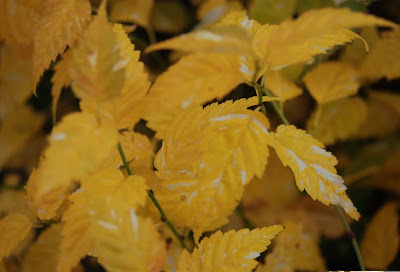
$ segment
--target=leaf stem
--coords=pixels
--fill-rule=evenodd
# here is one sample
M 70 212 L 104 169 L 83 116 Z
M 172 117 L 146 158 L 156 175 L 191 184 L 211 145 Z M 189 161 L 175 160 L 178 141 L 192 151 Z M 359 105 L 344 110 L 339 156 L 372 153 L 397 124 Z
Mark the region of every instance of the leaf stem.
M 347 233 L 351 239 L 353 247 L 357 257 L 358 261 L 359 264 L 362 271 L 365 271 L 365 267 L 361 253 L 356 239 L 355 235 L 352 231 L 350 227 L 346 221 L 340 209 L 336 204 L 335 207 L 335 208 L 342 222 L 345 227 Z
M 189 250 L 188 249 L 183 239 L 169 219 L 167 217 L 160 204 L 156 198 L 152 190 L 147 190 L 147 193 L 151 200 L 158 210 L 161 216 L 163 222 L 167 224 L 170 229 L 179 241 L 183 249 Z M 118 150 L 123 163 L 124 167 L 129 175 L 133 175 L 129 165 L 126 159 L 124 152 L 120 143 L 118 143 Z
M 282 121 L 285 125 L 290 125 L 290 123 L 287 119 L 283 112 L 280 108 L 279 104 L 275 101 L 270 101 L 271 104 L 278 115 Z M 255 85 L 256 87 L 261 89 L 263 93 L 267 95 L 267 96 L 274 97 L 270 91 L 264 87 L 261 86 L 257 83 L 255 83 Z
M 155 43 L 157 42 L 155 33 L 153 29 L 150 25 L 149 25 L 145 27 L 145 30 L 147 34 L 149 41 L 149 43 L 150 45 Z
M 253 229 L 255 228 L 254 224 L 251 222 L 245 213 L 244 207 L 243 207 L 242 203 L 241 203 L 237 206 L 236 211 L 241 218 L 246 228 Z

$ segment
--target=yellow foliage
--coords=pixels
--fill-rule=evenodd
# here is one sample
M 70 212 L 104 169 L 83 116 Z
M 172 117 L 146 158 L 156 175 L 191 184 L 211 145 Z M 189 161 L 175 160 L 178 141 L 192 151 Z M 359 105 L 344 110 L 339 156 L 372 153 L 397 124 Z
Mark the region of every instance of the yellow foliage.
M 154 0 L 111 0 L 110 3 L 110 16 L 114 21 L 131 22 L 145 27 L 149 26 L 152 9 L 154 4 Z
M 307 74 L 303 79 L 306 86 L 313 98 L 320 104 L 324 104 L 342 98 L 356 94 L 361 84 L 358 79 L 359 75 L 353 66 L 347 63 L 341 62 L 324 62 Z
M 60 224 L 55 224 L 43 231 L 33 245 L 29 249 L 24 261 L 23 267 L 25 272 L 34 272 L 38 271 L 45 272 L 51 272 L 56 271 L 58 261 L 59 261 L 60 250 L 59 247 L 62 239 L 61 232 L 63 226 Z
M 166 131 L 172 122 L 182 111 L 191 107 L 201 105 L 216 98 L 220 99 L 229 93 L 235 87 L 243 81 L 239 68 L 238 60 L 235 56 L 228 54 L 195 54 L 183 58 L 177 63 L 173 65 L 165 72 L 159 76 L 151 88 L 149 94 L 145 100 L 148 105 L 147 113 L 145 118 L 148 122 L 148 126 L 157 132 L 156 136 L 164 139 Z
M 86 29 L 76 48 L 73 48 L 72 57 L 70 64 L 70 75 L 72 79 L 72 84 L 73 90 L 77 97 L 84 100 L 94 101 L 98 103 L 107 100 L 115 100 L 120 94 L 124 85 L 126 60 L 121 60 L 116 45 L 117 40 L 112 30 L 112 25 L 108 21 L 105 9 L 105 2 L 103 2 L 98 14 L 90 25 Z
M 400 29 L 396 27 L 396 29 L 390 32 L 384 34 L 382 38 L 377 40 L 373 48 L 364 61 L 361 65 L 360 73 L 364 80 L 369 81 L 376 81 L 383 77 L 387 78 L 388 80 L 392 80 L 400 77 L 400 65 L 398 61 L 392 61 L 400 58 Z
M 169 128 L 164 139 L 163 144 L 155 159 L 156 174 L 160 177 L 161 181 L 155 193 L 162 206 L 171 220 L 179 226 L 192 228 L 197 238 L 203 231 L 215 229 L 226 222 L 226 217 L 233 211 L 242 195 L 244 185 L 255 175 L 261 177 L 267 162 L 268 152 L 267 144 L 271 141 L 268 130 L 269 124 L 267 118 L 260 113 L 245 109 L 249 106 L 249 102 L 243 99 L 235 102 L 228 101 L 219 105 L 215 103 L 205 108 L 197 107 L 186 111 L 179 115 Z
M 72 180 L 78 180 L 96 169 L 117 145 L 117 132 L 111 127 L 105 124 L 99 124 L 93 115 L 86 113 L 75 113 L 67 116 L 55 127 L 49 139 L 50 144 L 43 154 L 45 158 L 40 165 L 38 169 L 34 170 L 29 179 L 26 187 L 27 193 L 27 198 L 31 209 L 36 213 L 39 218 L 48 219 L 54 216 L 57 209 L 65 197 L 65 193 L 69 186 Z
M 303 93 L 302 89 L 292 82 L 291 82 L 287 79 L 286 78 L 281 71 L 272 71 L 268 73 L 268 74 L 265 81 L 265 86 L 276 96 L 282 99 L 283 99 L 287 100 L 292 99 L 298 96 Z
M 64 51 L 67 46 L 71 47 L 79 36 L 90 19 L 91 13 L 91 6 L 89 0 L 52 0 L 44 2 L 43 7 L 42 14 L 36 22 L 33 36 L 32 73 L 34 90 L 45 69 L 49 67 L 50 63 L 55 60 L 58 55 Z
M 304 131 L 292 126 L 281 125 L 277 129 L 277 131 L 274 135 L 274 146 L 277 153 L 283 164 L 290 167 L 294 173 L 296 180 L 296 184 L 301 191 L 305 190 L 314 200 L 317 199 L 326 205 L 333 204 L 341 206 L 353 219 L 358 220 L 360 215 L 349 198 L 346 193 L 346 187 L 342 178 L 338 175 L 334 166 L 337 164 L 337 160 L 331 153 L 324 150 L 322 144 Z
M 6 43 L 15 45 L 17 44 L 21 44 L 25 46 L 29 46 L 32 42 L 33 35 L 35 22 L 39 19 L 42 7 L 43 1 L 41 0 L 5 0 L 0 2 L 0 16 L 1 20 L 0 27 L 0 40 L 5 40 Z
M 399 227 L 399 217 L 396 203 L 387 203 L 376 213 L 367 228 L 363 239 L 361 243 L 360 248 L 366 267 L 370 269 L 387 269 L 390 264 L 395 258 L 398 252 L 400 239 L 398 227 Z
M 288 271 L 306 270 L 307 271 L 322 271 L 326 269 L 318 244 L 318 237 L 307 232 L 303 225 L 292 221 L 288 221 L 283 224 L 285 228 L 275 241 L 275 246 L 272 253 L 268 254 L 265 261 L 266 265 L 264 266 L 260 265 L 256 271 L 259 272 Z
M 281 1 L 269 0 L 253 0 L 249 8 L 249 14 L 252 19 L 254 19 L 263 24 L 277 24 L 281 23 L 284 19 L 289 18 L 295 11 L 295 9 L 299 1 L 297 0 L 285 0 Z
M 307 130 L 312 132 L 313 136 L 319 140 L 322 143 L 326 145 L 332 145 L 339 141 L 348 140 L 357 133 L 364 121 L 366 121 L 368 109 L 367 105 L 360 97 L 354 97 L 352 98 L 347 98 L 341 99 L 322 105 L 318 105 L 316 109 L 315 109 L 307 123 Z
M 36 221 L 36 217 L 29 208 L 26 202 L 25 196 L 25 192 L 21 190 L 2 190 L 0 193 L 0 216 L 5 214 L 16 213 L 21 214 L 25 216 L 30 220 L 28 221 L 34 222 Z
M 214 23 L 218 21 L 222 17 L 231 12 L 243 9 L 242 4 L 238 1 L 216 0 L 208 0 L 203 2 L 202 2 L 197 10 L 197 17 L 200 21 L 200 26 L 206 26 Z
M 4 257 L 9 256 L 12 252 L 18 245 L 22 241 L 23 241 L 29 232 L 31 228 L 32 224 L 28 218 L 25 215 L 17 213 L 12 213 L 5 217 L 0 220 L 0 256 L 1 260 Z
M 233 230 L 223 234 L 220 230 L 209 237 L 203 239 L 199 245 L 194 250 L 191 254 L 184 250 L 179 261 L 179 272 L 204 272 L 209 271 L 224 272 L 240 272 L 251 271 L 258 263 L 254 260 L 271 244 L 271 240 L 284 229 L 280 224 L 274 226 L 251 230 L 243 229 L 237 232 Z

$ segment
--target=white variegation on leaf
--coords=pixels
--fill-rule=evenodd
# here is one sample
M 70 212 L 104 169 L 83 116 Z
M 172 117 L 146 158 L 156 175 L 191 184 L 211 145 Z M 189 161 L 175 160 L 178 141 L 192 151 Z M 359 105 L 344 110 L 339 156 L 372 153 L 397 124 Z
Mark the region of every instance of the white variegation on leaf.
M 345 190 L 347 189 L 341 176 L 337 175 L 337 172 L 334 166 L 338 163 L 335 156 L 323 149 L 325 147 L 320 142 L 309 135 L 304 130 L 298 129 L 294 126 L 281 125 L 277 128 L 277 132 L 274 135 L 274 147 L 283 164 L 290 167 L 294 173 L 296 180 L 296 184 L 301 191 L 305 190 L 314 200 L 317 199 L 326 205 L 333 204 L 341 206 L 353 219 L 358 220 L 360 215 L 347 195 Z

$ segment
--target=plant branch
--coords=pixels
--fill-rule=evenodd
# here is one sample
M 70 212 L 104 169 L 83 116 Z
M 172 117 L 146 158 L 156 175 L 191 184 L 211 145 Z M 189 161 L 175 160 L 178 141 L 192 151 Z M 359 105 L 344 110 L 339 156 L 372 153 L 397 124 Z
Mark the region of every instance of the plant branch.
M 340 209 L 336 204 L 335 207 L 335 208 L 342 222 L 345 227 L 347 233 L 351 239 L 353 247 L 357 257 L 361 270 L 365 271 L 365 266 L 363 260 L 355 235 L 352 231 L 350 227 L 346 221 Z
M 162 221 L 166 223 L 170 229 L 179 241 L 183 249 L 189 250 L 188 249 L 183 239 L 169 219 L 167 217 L 160 204 L 156 198 L 152 190 L 147 190 L 147 193 L 150 198 L 158 210 L 161 216 Z M 133 175 L 129 165 L 126 159 L 124 152 L 120 143 L 118 143 L 118 150 L 120 154 L 123 164 L 126 170 L 129 175 Z

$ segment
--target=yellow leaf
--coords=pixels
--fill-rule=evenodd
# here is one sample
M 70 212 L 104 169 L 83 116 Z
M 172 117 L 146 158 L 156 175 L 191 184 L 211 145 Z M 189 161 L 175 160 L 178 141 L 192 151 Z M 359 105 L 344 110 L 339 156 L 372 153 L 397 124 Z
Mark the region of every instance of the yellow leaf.
M 152 14 L 151 21 L 152 26 L 155 31 L 160 32 L 171 34 L 175 34 L 182 33 L 188 25 L 188 24 L 192 23 L 192 16 L 185 4 L 181 2 L 173 0 L 165 0 L 163 1 L 155 1 Z
M 347 140 L 354 136 L 358 131 L 363 123 L 367 118 L 367 114 L 368 110 L 367 105 L 362 99 L 358 97 L 348 98 L 341 99 L 322 105 L 317 106 L 307 123 L 307 130 L 312 132 L 313 136 L 326 145 L 332 145 L 339 141 Z
M 78 180 L 96 169 L 105 158 L 116 148 L 117 142 L 117 132 L 114 128 L 104 124 L 99 124 L 97 120 L 93 115 L 86 113 L 74 113 L 65 117 L 54 129 L 49 139 L 50 144 L 44 153 L 44 159 L 37 170 L 34 170 L 29 179 L 26 188 L 28 201 L 30 206 L 40 219 L 48 219 L 55 215 L 56 210 L 66 196 L 64 195 L 72 180 Z
M 38 271 L 49 272 L 56 271 L 58 261 L 59 261 L 60 250 L 59 247 L 62 239 L 61 232 L 63 226 L 60 224 L 54 224 L 42 232 L 36 241 L 29 249 L 24 261 L 24 271 L 29 272 L 34 272 Z
M 16 109 L 24 103 L 28 99 L 31 94 L 31 79 L 32 71 L 31 55 L 31 50 L 25 47 L 22 49 L 26 52 L 28 56 L 23 55 L 18 52 L 18 49 L 13 46 L 4 44 L 0 46 L 0 121 L 10 112 Z
M 398 27 L 395 30 L 388 33 L 384 33 L 384 35 L 381 39 L 377 40 L 373 48 L 364 61 L 361 66 L 360 73 L 363 78 L 368 81 L 375 81 L 383 77 L 387 78 L 388 80 L 392 80 L 400 77 L 400 66 L 399 62 L 392 60 L 400 58 L 400 31 Z
M 296 97 L 302 94 L 302 89 L 295 84 L 291 82 L 279 71 L 271 71 L 266 78 L 265 82 L 265 86 L 276 96 L 283 99 L 288 100 Z
M 197 10 L 197 17 L 200 21 L 200 26 L 205 26 L 210 25 L 218 21 L 220 18 L 233 11 L 238 11 L 243 9 L 242 4 L 238 1 L 216 0 L 208 0 L 201 3 Z
M 120 94 L 124 85 L 126 60 L 120 58 L 117 41 L 112 29 L 112 25 L 108 21 L 105 9 L 105 2 L 103 2 L 98 14 L 85 31 L 76 48 L 73 48 L 70 71 L 70 75 L 72 79 L 72 85 L 74 93 L 81 99 L 97 102 L 116 99 Z
M 248 110 L 249 101 L 242 99 L 233 103 L 229 101 L 219 105 L 215 103 L 205 108 L 198 107 L 182 112 L 170 126 L 164 139 L 163 144 L 156 157 L 155 164 L 161 181 L 155 193 L 162 206 L 171 220 L 181 227 L 190 227 L 194 232 L 196 238 L 204 231 L 215 229 L 225 222 L 228 215 L 232 213 L 242 195 L 243 187 L 254 175 L 261 176 L 267 163 L 268 151 L 267 143 L 271 141 L 268 130 L 269 124 L 267 118 L 259 112 Z
M 259 254 L 267 249 L 265 248 L 270 245 L 272 239 L 284 229 L 280 224 L 274 226 L 251 230 L 243 229 L 237 232 L 233 230 L 223 234 L 220 230 L 209 237 L 204 238 L 191 254 L 184 250 L 179 261 L 179 272 L 201 272 L 205 271 L 228 272 L 242 272 L 250 271 L 256 267 L 257 263 L 254 259 L 261 255 Z
M 22 241 L 23 241 L 29 232 L 31 228 L 32 224 L 26 216 L 21 214 L 13 213 L 5 217 L 0 220 L 0 258 L 9 256 L 12 252 L 18 245 Z
M 45 117 L 42 113 L 37 113 L 27 106 L 22 105 L 12 111 L 7 113 L 6 117 L 1 121 L 0 130 L 0 168 L 4 167 L 4 164 L 17 152 L 32 138 L 34 134 L 41 130 L 43 125 L 45 121 Z
M 256 271 L 259 272 L 286 271 L 295 271 L 299 270 L 314 271 L 321 271 L 326 270 L 326 268 L 318 245 L 319 241 L 318 237 L 307 232 L 303 225 L 292 221 L 288 221 L 284 223 L 285 228 L 275 241 L 275 246 L 272 253 L 268 254 L 265 261 L 266 265 L 264 266 L 260 265 Z
M 57 106 L 63 87 L 67 87 L 71 82 L 71 77 L 69 71 L 72 54 L 72 50 L 69 50 L 63 55 L 61 60 L 54 66 L 54 74 L 51 79 L 52 85 L 51 93 L 52 97 L 52 114 L 53 124 L 56 124 L 56 114 Z
M 298 0 L 286 0 L 282 1 L 266 0 L 254 0 L 249 8 L 249 13 L 251 18 L 254 19 L 263 24 L 278 24 L 282 22 L 285 18 L 291 17 L 294 12 L 297 5 Z
M 42 9 L 43 0 L 5 0 L 0 2 L 0 16 L 1 20 L 0 27 L 0 39 L 5 41 L 9 44 L 15 45 L 16 44 L 21 44 L 25 46 L 29 46 L 32 42 L 33 33 L 35 22 L 40 18 L 40 14 Z
M 395 258 L 398 252 L 400 239 L 398 230 L 399 224 L 399 217 L 396 203 L 387 203 L 375 214 L 367 228 L 360 246 L 361 253 L 363 257 L 366 267 L 370 269 L 387 269 L 390 264 Z
M 89 230 L 89 221 L 86 203 L 82 197 L 82 192 L 77 192 L 70 196 L 70 198 L 73 202 L 73 204 L 69 206 L 62 219 L 64 223 L 63 227 L 61 231 L 62 235 L 62 241 L 61 239 L 58 246 L 59 250 L 59 259 L 56 264 L 58 272 L 65 272 L 69 271 L 79 263 L 80 259 L 93 250 L 93 246 Z
M 55 60 L 58 55 L 64 51 L 67 46 L 71 47 L 74 42 L 83 31 L 83 29 L 90 19 L 91 13 L 91 8 L 89 0 L 48 0 L 44 2 L 43 14 L 39 18 L 35 25 L 35 29 L 33 37 L 33 50 L 32 61 L 33 65 L 32 69 L 33 85 L 34 89 L 45 69 L 49 67 L 50 63 Z
M 94 247 L 94 252 L 99 257 L 99 261 L 108 271 L 160 271 L 165 261 L 165 242 L 161 240 L 155 226 L 150 218 L 145 218 L 137 215 L 135 211 L 122 199 L 108 195 L 96 195 L 88 198 L 88 207 L 90 211 L 90 230 Z
M 139 25 L 144 26 L 149 26 L 152 9 L 154 4 L 154 0 L 114 0 L 110 2 L 110 16 L 113 20 L 123 22 L 132 22 Z
M 294 173 L 296 180 L 296 184 L 301 191 L 305 190 L 314 200 L 317 199 L 326 205 L 333 204 L 341 206 L 353 219 L 358 220 L 360 215 L 349 198 L 346 193 L 346 187 L 342 178 L 338 175 L 334 166 L 337 164 L 337 160 L 331 153 L 324 150 L 322 144 L 304 131 L 292 126 L 281 125 L 277 128 L 277 132 L 273 135 L 275 140 L 274 145 L 276 151 L 283 164 L 290 167 Z
M 23 215 L 27 217 L 31 222 L 35 222 L 36 221 L 36 217 L 29 208 L 26 202 L 25 196 L 25 192 L 21 190 L 2 190 L 0 193 L 0 214 L 18 213 Z
M 347 9 L 323 8 L 325 9 L 311 10 L 303 14 L 295 20 L 289 20 L 282 23 L 278 26 L 274 26 L 264 25 L 255 35 L 253 41 L 253 49 L 258 55 L 260 59 L 266 58 L 272 67 L 280 67 L 303 62 L 310 61 L 314 55 L 323 54 L 333 46 L 343 44 L 351 41 L 356 38 L 360 38 L 357 34 L 347 29 L 350 28 L 377 25 L 391 27 L 397 26 L 392 22 L 359 12 L 353 12 Z
M 377 91 L 372 91 L 369 93 L 372 99 L 375 99 L 381 101 L 396 112 L 399 117 L 400 115 L 400 95 L 396 93 L 391 92 Z
M 342 98 L 356 94 L 361 84 L 358 80 L 359 76 L 356 70 L 350 64 L 342 62 L 324 62 L 307 74 L 303 79 L 306 86 L 312 96 L 319 104 L 323 104 Z
M 146 99 L 149 108 L 145 117 L 148 126 L 157 132 L 156 136 L 163 139 L 166 131 L 172 122 L 180 112 L 188 108 L 201 105 L 216 98 L 220 99 L 226 95 L 234 88 L 244 80 L 239 70 L 239 65 L 237 57 L 229 54 L 195 54 L 183 58 L 177 63 L 173 65 L 165 72 L 159 76 L 151 88 L 149 94 Z

